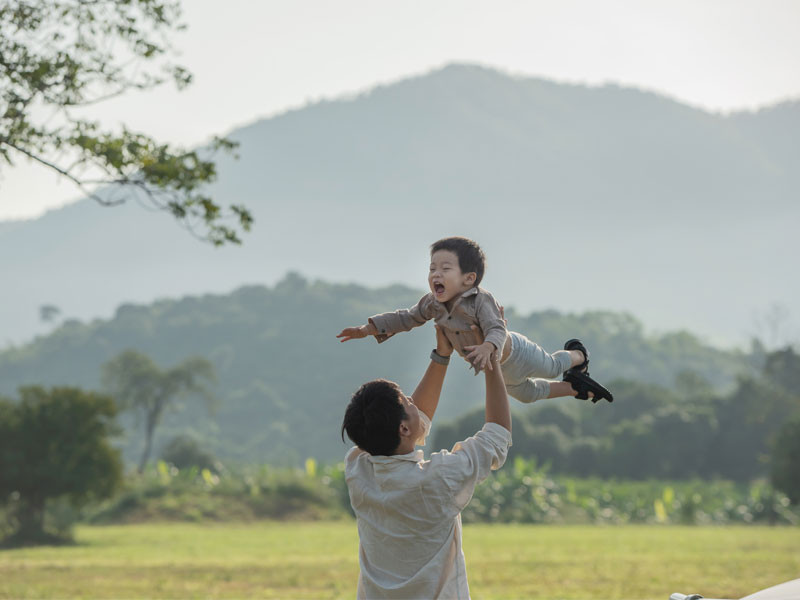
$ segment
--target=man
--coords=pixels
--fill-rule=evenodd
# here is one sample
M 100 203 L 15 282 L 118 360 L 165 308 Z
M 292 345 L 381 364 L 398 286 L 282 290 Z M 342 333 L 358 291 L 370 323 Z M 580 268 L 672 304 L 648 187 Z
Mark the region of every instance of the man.
M 437 325 L 436 332 L 437 347 L 431 354 L 431 362 L 412 397 L 407 397 L 395 383 L 384 380 L 369 381 L 356 391 L 347 407 L 342 428 L 356 445 L 345 457 L 345 476 L 358 525 L 360 570 L 357 598 L 470 598 L 462 544 L 461 511 L 472 497 L 476 485 L 504 463 L 511 443 L 511 417 L 503 377 L 495 355 L 485 371 L 486 399 L 486 423 L 476 435 L 455 445 L 451 452 L 444 450 L 432 454 L 428 460 L 415 445 L 424 445 L 439 399 L 452 346 Z M 474 328 L 480 344 L 483 340 L 478 329 Z

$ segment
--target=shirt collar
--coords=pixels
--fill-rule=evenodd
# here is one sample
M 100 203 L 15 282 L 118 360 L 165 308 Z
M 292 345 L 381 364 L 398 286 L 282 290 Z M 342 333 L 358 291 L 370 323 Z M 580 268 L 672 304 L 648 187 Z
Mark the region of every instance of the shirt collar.
M 374 464 L 390 464 L 398 461 L 408 461 L 418 463 L 424 461 L 424 453 L 422 449 L 418 449 L 407 454 L 386 456 L 382 455 L 368 455 L 368 460 Z

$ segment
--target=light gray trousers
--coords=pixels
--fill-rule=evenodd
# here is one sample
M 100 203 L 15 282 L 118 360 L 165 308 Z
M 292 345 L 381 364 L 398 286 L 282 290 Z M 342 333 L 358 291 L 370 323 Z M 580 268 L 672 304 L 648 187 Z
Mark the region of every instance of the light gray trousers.
M 506 360 L 500 364 L 508 394 L 523 403 L 530 403 L 549 396 L 550 392 L 550 383 L 542 377 L 555 378 L 571 367 L 571 358 L 568 351 L 562 350 L 549 354 L 538 345 L 523 335 L 515 332 L 509 332 L 512 340 L 512 346 L 510 354 Z

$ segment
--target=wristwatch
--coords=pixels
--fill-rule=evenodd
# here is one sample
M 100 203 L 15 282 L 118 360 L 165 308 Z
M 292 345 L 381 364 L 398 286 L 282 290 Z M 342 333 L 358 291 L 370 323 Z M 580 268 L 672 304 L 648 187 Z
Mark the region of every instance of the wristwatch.
M 430 358 L 431 360 L 439 364 L 448 365 L 450 361 L 450 357 L 448 356 L 445 357 L 438 354 L 435 348 L 431 351 Z

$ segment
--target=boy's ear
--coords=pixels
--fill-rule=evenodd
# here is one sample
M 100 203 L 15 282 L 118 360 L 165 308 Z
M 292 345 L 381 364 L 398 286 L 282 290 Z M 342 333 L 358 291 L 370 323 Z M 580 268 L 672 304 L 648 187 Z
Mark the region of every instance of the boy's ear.
M 464 275 L 464 280 L 467 285 L 472 286 L 474 285 L 477 277 L 477 274 L 474 272 L 469 272 Z

